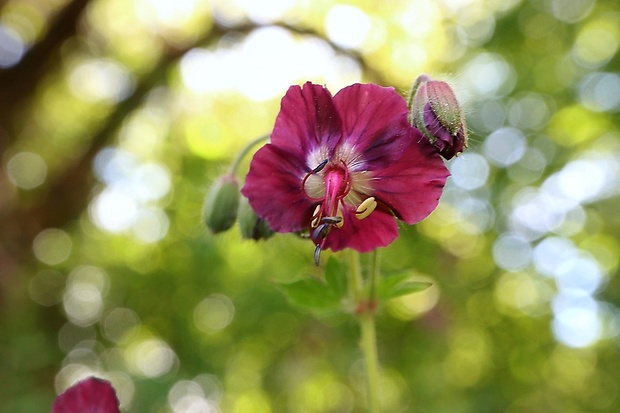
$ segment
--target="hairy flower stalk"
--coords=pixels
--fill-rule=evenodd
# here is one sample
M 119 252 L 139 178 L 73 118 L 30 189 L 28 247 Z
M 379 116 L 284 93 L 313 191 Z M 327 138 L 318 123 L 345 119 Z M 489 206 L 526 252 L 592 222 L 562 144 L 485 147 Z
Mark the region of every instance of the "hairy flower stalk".
M 325 87 L 308 82 L 302 86 L 291 86 L 283 99 L 270 142 L 258 150 L 254 156 L 242 192 L 258 216 L 266 220 L 270 228 L 277 232 L 307 231 L 315 245 L 314 261 L 318 264 L 321 251 L 328 249 L 335 251 L 351 248 L 359 252 L 366 252 L 391 244 L 398 236 L 397 219 L 412 225 L 427 217 L 436 207 L 447 177 L 449 173 L 433 147 L 407 120 L 408 109 L 405 100 L 392 89 L 370 84 L 355 84 L 343 89 L 333 97 Z

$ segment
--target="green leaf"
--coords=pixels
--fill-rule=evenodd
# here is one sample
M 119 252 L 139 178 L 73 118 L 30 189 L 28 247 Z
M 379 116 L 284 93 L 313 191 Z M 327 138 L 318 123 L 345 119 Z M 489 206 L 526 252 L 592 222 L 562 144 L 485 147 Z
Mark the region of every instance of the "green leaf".
M 340 308 L 340 301 L 339 297 L 335 295 L 327 283 L 315 277 L 310 277 L 295 281 L 291 283 L 278 285 L 285 295 L 291 304 L 300 308 L 321 313 L 336 311 Z
M 418 281 L 411 281 L 405 282 L 394 286 L 390 293 L 390 298 L 394 298 L 405 295 L 426 290 L 432 286 L 432 282 Z
M 432 283 L 427 281 L 420 281 L 418 276 L 415 275 L 410 272 L 405 273 L 399 273 L 392 275 L 384 276 L 379 278 L 377 288 L 377 296 L 382 301 L 386 301 L 394 298 L 413 293 L 423 291 L 432 286 Z

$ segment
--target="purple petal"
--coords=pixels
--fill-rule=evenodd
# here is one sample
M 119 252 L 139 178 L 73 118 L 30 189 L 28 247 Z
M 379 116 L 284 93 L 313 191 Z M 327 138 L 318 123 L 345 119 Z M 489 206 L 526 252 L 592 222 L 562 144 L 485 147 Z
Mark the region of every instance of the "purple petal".
M 414 224 L 424 219 L 436 208 L 444 186 L 449 173 L 443 162 L 433 146 L 425 139 L 417 129 L 412 129 L 410 137 L 413 142 L 399 160 L 382 169 L 374 172 L 372 184 L 374 191 L 373 196 L 390 207 L 398 218 L 409 224 Z
M 52 408 L 52 413 L 119 413 L 119 402 L 113 388 L 109 382 L 95 377 L 91 377 L 76 384 L 57 397 Z
M 398 227 L 394 216 L 386 212 L 379 210 L 375 210 L 367 217 L 361 220 L 357 219 L 355 212 L 352 208 L 348 208 L 344 213 L 344 225 L 340 228 L 332 228 L 326 239 L 324 248 L 338 251 L 348 247 L 360 252 L 368 252 L 380 247 L 386 246 L 393 242 L 398 236 Z
M 456 135 L 452 135 L 449 130 L 445 128 L 438 117 L 437 117 L 430 104 L 426 104 L 424 111 L 424 122 L 427 129 L 436 139 L 434 145 L 439 153 L 446 159 L 449 160 L 457 154 L 463 152 L 465 144 L 463 121 L 459 123 L 459 128 Z
M 340 144 L 354 147 L 357 154 L 361 155 L 363 163 L 358 169 L 375 170 L 397 160 L 408 145 L 408 132 L 411 127 L 407 120 L 408 107 L 405 100 L 392 88 L 381 87 L 373 84 L 355 84 L 339 91 L 334 98 L 334 102 L 342 120 L 344 137 Z
M 281 102 L 281 109 L 277 117 L 271 137 L 271 143 L 304 159 L 310 153 L 320 147 L 327 147 L 330 154 L 341 138 L 341 123 L 330 92 L 321 86 L 307 82 L 302 87 L 295 85 L 290 87 Z
M 266 220 L 270 228 L 278 232 L 289 232 L 301 230 L 304 226 L 308 226 L 314 203 L 305 194 L 301 185 L 306 172 L 304 162 L 294 154 L 286 151 L 272 144 L 267 144 L 258 150 L 252 159 L 246 181 L 241 191 L 248 200 L 252 208 L 258 216 Z
M 434 112 L 430 103 L 427 103 L 424 109 L 424 121 L 425 125 L 428 130 L 436 139 L 434 143 L 438 151 L 444 150 L 446 146 L 452 146 L 453 138 L 450 133 L 442 124 Z

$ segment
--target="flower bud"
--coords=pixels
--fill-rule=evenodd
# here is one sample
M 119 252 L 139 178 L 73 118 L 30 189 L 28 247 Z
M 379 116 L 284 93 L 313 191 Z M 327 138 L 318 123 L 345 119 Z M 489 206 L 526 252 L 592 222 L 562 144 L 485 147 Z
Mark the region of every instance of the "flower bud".
M 432 80 L 428 75 L 420 75 L 414 84 L 409 97 L 410 123 L 421 131 L 426 138 L 435 146 L 440 155 L 446 159 L 450 159 L 464 150 L 467 146 L 467 132 L 464 115 L 450 86 L 445 82 Z
M 240 202 L 238 216 L 239 222 L 239 226 L 242 238 L 247 239 L 259 240 L 262 239 L 267 239 L 275 233 L 270 229 L 265 220 L 257 216 L 257 215 L 249 204 L 247 198 L 242 197 Z
M 210 189 L 205 199 L 203 211 L 203 216 L 205 224 L 213 233 L 217 233 L 225 231 L 231 228 L 236 221 L 240 195 L 239 185 L 235 177 L 231 175 L 225 175 L 218 178 Z

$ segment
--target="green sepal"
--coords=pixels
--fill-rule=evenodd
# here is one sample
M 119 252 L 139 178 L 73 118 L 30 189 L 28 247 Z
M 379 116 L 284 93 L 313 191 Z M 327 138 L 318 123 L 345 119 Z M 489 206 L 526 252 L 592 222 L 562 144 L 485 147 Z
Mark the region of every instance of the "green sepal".
M 238 211 L 238 221 L 240 233 L 243 239 L 248 239 L 257 240 L 267 239 L 274 235 L 274 231 L 270 229 L 267 223 L 264 219 L 259 218 L 250 205 L 246 197 L 241 196 Z
M 452 89 L 447 83 L 440 81 L 431 81 L 426 84 L 426 91 L 428 100 L 435 115 L 442 125 L 451 135 L 455 136 L 461 127 L 463 120 L 462 112 Z

